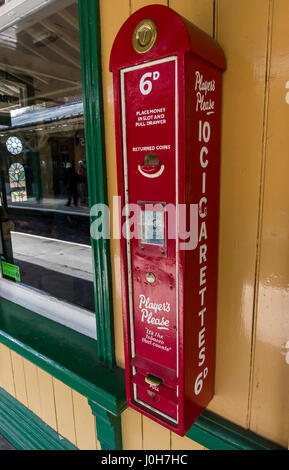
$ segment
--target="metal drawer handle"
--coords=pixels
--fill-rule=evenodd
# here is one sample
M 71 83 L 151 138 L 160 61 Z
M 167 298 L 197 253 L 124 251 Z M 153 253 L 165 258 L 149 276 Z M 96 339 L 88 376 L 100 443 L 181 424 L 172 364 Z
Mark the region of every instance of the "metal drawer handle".
M 163 379 L 162 379 L 151 374 L 148 374 L 145 378 L 145 382 L 149 384 L 150 385 L 157 387 L 163 383 Z

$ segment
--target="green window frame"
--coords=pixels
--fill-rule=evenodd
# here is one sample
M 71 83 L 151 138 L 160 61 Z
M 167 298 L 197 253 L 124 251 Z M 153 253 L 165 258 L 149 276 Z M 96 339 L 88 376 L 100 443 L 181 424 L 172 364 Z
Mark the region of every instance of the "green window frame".
M 79 10 L 80 40 L 84 105 L 86 145 L 88 174 L 89 204 L 90 209 L 96 204 L 108 204 L 106 180 L 106 167 L 103 110 L 103 104 L 101 64 L 101 42 L 99 1 L 89 0 L 78 0 Z M 92 244 L 94 261 L 94 284 L 98 353 L 98 357 L 101 361 L 110 366 L 115 365 L 112 289 L 109 239 L 91 239 Z

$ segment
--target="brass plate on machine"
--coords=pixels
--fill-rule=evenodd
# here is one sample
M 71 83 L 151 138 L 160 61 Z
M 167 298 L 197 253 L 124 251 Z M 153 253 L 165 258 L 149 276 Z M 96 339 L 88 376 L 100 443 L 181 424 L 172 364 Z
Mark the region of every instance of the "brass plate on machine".
M 134 31 L 133 38 L 133 46 L 137 53 L 145 53 L 149 51 L 154 45 L 156 41 L 157 37 L 157 28 L 154 22 L 149 19 L 145 19 L 140 22 L 136 27 Z

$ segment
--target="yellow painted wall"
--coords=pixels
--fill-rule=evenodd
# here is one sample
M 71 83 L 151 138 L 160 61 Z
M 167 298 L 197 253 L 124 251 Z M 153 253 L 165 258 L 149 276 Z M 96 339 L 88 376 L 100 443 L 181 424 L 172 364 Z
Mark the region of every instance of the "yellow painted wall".
M 250 407 L 250 427 L 257 433 L 265 433 L 269 438 L 279 441 L 285 446 L 289 431 L 289 365 L 285 361 L 285 346 L 289 338 L 289 191 L 288 186 L 289 164 L 289 94 L 289 49 L 288 45 L 289 29 L 288 19 L 289 11 L 289 1 L 279 0 L 271 3 L 269 27 L 269 57 L 268 84 L 266 92 L 266 105 L 264 119 L 263 158 L 260 218 L 259 243 L 257 261 L 258 289 L 255 302 L 256 314 L 254 329 L 255 336 L 252 375 L 252 383 Z
M 168 5 L 216 38 L 223 48 L 228 62 L 228 69 L 224 75 L 222 133 L 219 268 L 216 380 L 216 393 L 209 409 L 238 424 L 254 431 L 287 447 L 289 432 L 289 390 L 288 366 L 285 362 L 285 345 L 289 339 L 288 305 L 289 280 L 289 186 L 287 182 L 289 171 L 289 73 L 288 24 L 289 0 L 164 0 L 160 2 L 137 0 L 100 0 L 101 12 L 103 83 L 109 202 L 117 194 L 112 79 L 108 66 L 110 50 L 116 33 L 127 17 L 140 7 L 152 3 L 160 3 Z M 61 434 L 82 449 L 98 449 L 94 418 L 85 398 L 70 389 L 4 346 L 0 344 L 0 385 Z M 124 449 L 201 449 L 199 445 L 186 438 L 181 438 L 129 408 L 122 414 L 122 425 Z M 111 240 L 116 350 L 118 366 L 124 366 L 120 273 L 119 242 Z
M 288 23 L 289 4 L 287 0 L 153 0 L 101 0 L 103 81 L 109 201 L 117 194 L 115 152 L 112 77 L 108 69 L 109 55 L 115 35 L 126 18 L 141 6 L 157 3 L 167 5 L 216 38 L 223 48 L 228 62 L 228 69 L 224 75 L 222 133 L 219 268 L 216 379 L 216 392 L 209 409 L 238 424 L 286 446 L 289 434 L 288 365 L 285 364 L 284 347 L 289 338 L 288 315 L 289 244 L 288 209 L 288 190 L 285 183 L 288 173 L 288 131 L 289 105 L 285 103 L 286 84 L 289 80 Z M 156 445 L 165 446 L 172 440 L 172 434 L 130 410 L 123 415 L 124 442 L 131 448 L 152 448 Z M 118 241 L 111 241 L 117 363 L 124 366 L 119 249 Z M 174 442 L 184 446 L 186 441 L 173 437 Z

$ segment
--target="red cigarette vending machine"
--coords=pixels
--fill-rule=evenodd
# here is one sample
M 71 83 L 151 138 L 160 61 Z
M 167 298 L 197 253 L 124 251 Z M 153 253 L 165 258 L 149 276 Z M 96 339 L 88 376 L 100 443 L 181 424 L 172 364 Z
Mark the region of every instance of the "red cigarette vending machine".
M 224 55 L 216 41 L 167 7 L 155 5 L 141 8 L 124 23 L 115 39 L 111 53 L 110 68 L 113 73 L 116 132 L 118 181 L 120 205 L 121 256 L 127 399 L 130 406 L 180 435 L 184 435 L 213 397 L 214 391 L 218 242 L 221 107 L 222 72 L 227 68 Z

